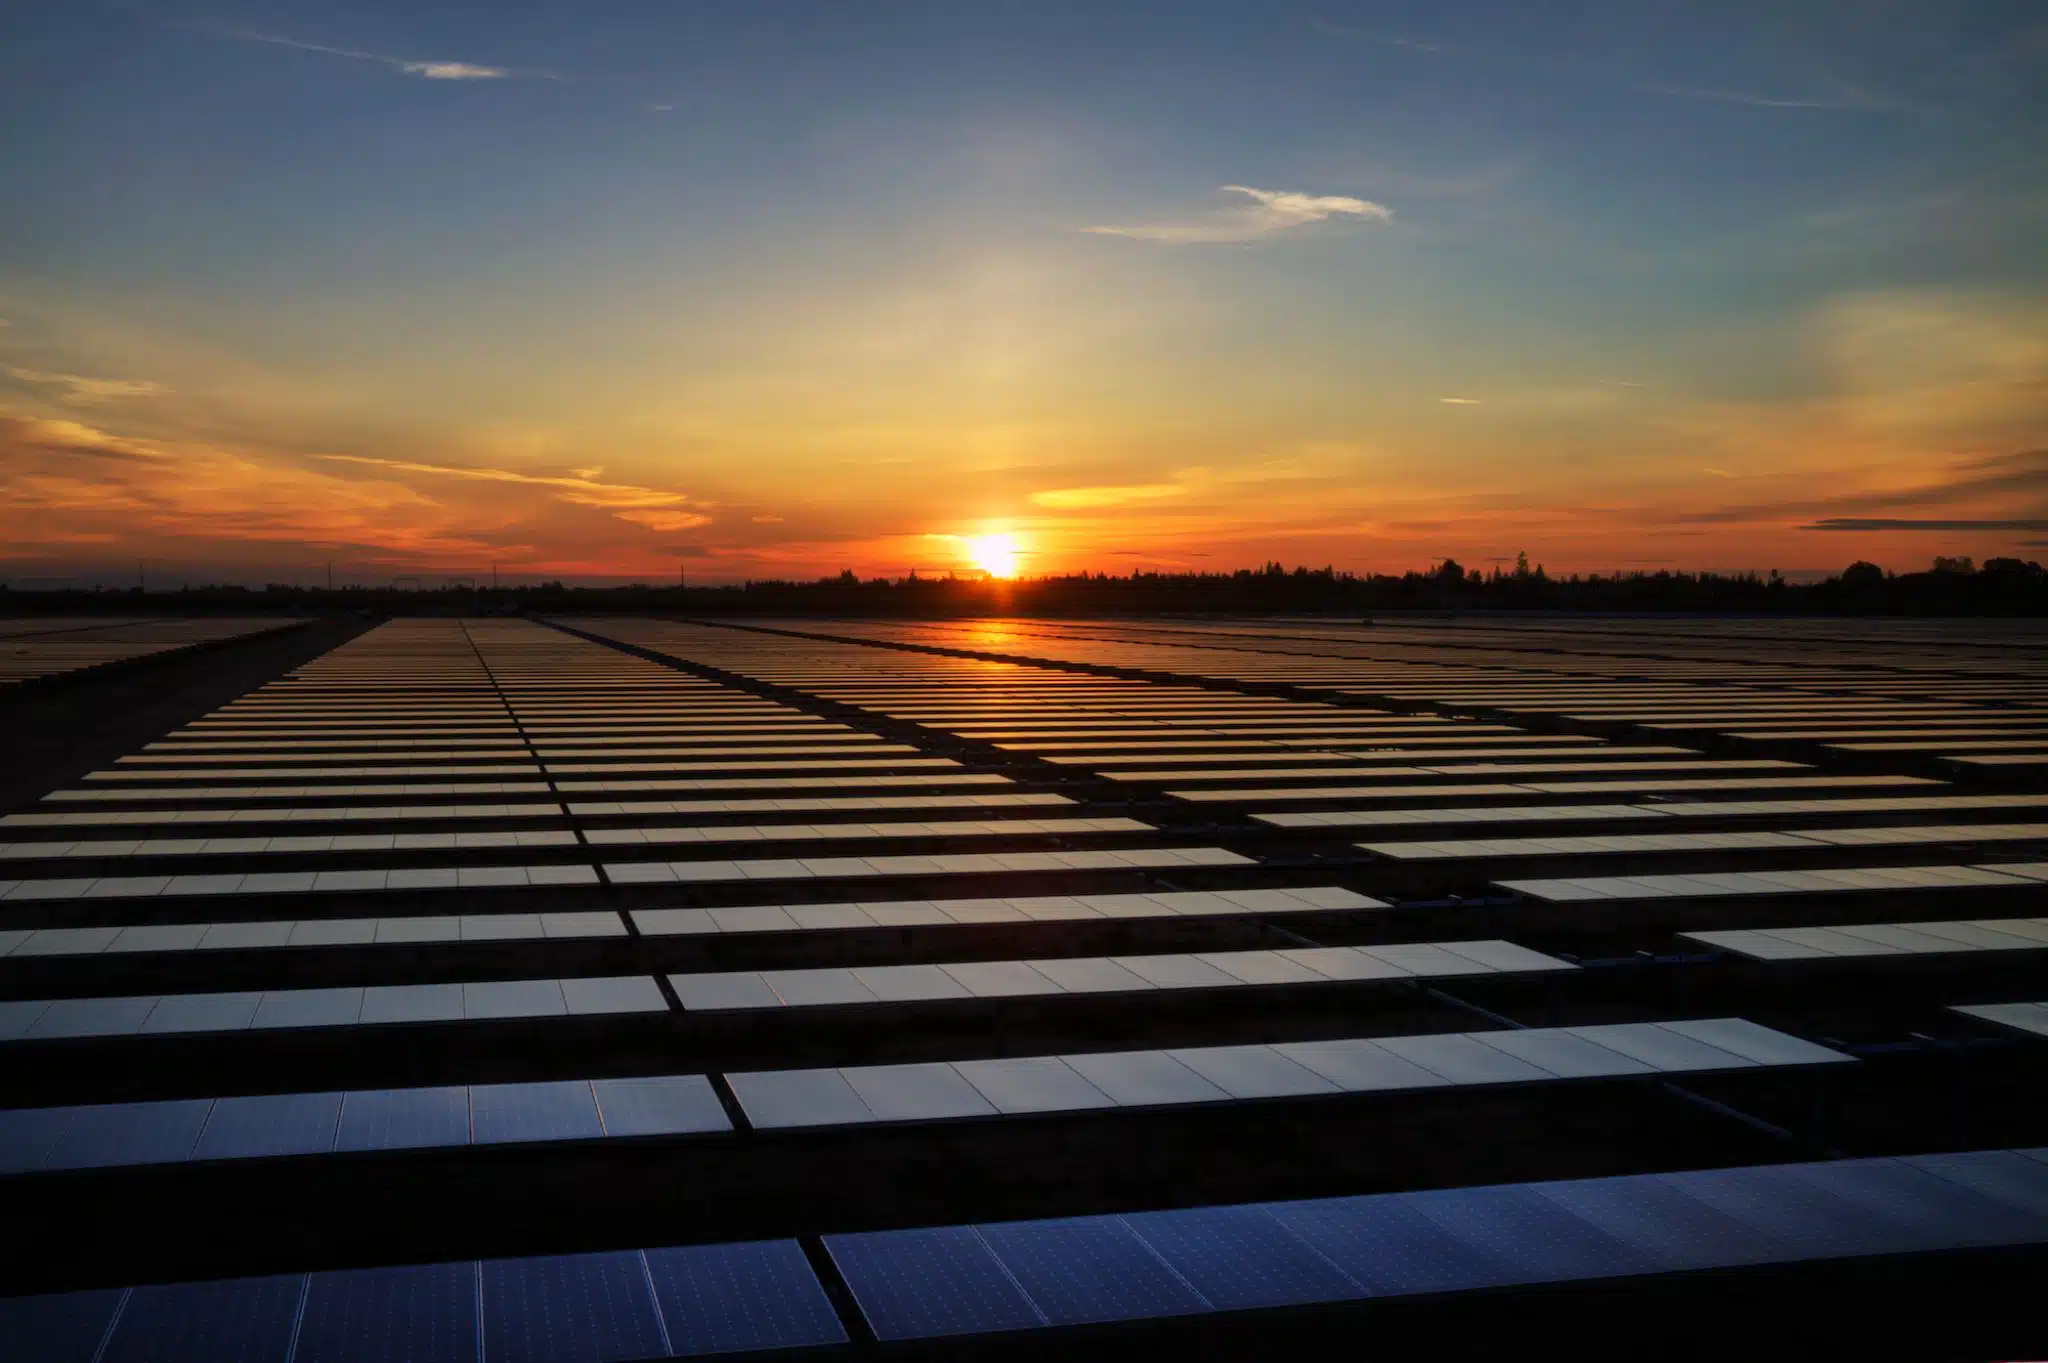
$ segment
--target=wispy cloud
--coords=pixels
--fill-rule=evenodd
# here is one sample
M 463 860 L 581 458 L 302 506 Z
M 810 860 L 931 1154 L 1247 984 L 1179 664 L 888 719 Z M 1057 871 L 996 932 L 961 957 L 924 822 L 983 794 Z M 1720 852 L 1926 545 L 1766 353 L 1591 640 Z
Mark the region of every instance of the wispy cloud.
M 1640 93 L 1679 99 L 1737 105 L 1763 109 L 1872 112 L 1894 111 L 1901 106 L 1861 91 L 1851 90 L 1830 96 L 1793 96 L 1773 95 L 1730 89 L 1661 84 L 1636 84 L 1631 87 Z
M 474 81 L 527 78 L 559 81 L 559 75 L 541 69 L 498 66 L 455 60 L 418 60 L 345 48 L 251 30 L 216 30 L 217 36 L 238 41 L 258 43 L 377 64 L 399 73 L 430 80 L 453 81 Z
M 159 460 L 163 453 L 150 442 L 123 437 L 80 422 L 29 417 L 0 411 L 0 466 L 4 466 L 11 457 L 23 454 L 65 456 L 84 456 L 120 460 Z
M 1458 406 L 1474 406 L 1483 405 L 1483 400 L 1458 396 L 1443 396 L 1438 399 L 1439 404 Z
M 1855 518 L 1831 517 L 1798 528 L 1810 531 L 1950 531 L 2029 532 L 2048 531 L 2048 519 L 1992 520 L 1956 520 Z
M 466 480 L 516 484 L 554 489 L 561 499 L 579 505 L 614 511 L 677 508 L 687 505 L 690 500 L 684 493 L 625 484 L 606 483 L 578 475 L 602 472 L 594 469 L 573 470 L 566 476 L 529 474 L 487 467 L 438 465 L 366 456 L 338 454 L 323 454 L 314 456 L 323 461 L 367 466 L 391 471 Z
M 101 379 L 71 374 L 43 371 L 7 365 L 0 369 L 17 381 L 40 387 L 59 388 L 58 400 L 72 405 L 87 405 L 131 398 L 161 396 L 169 393 L 169 389 L 153 381 L 137 380 Z
M 1050 509 L 1072 510 L 1103 507 L 1172 497 L 1186 494 L 1190 489 L 1186 483 L 1161 483 L 1155 484 L 1079 487 L 1038 491 L 1030 494 L 1030 500 L 1036 505 Z
M 1311 194 L 1294 191 L 1274 191 L 1233 184 L 1221 186 L 1218 192 L 1246 197 L 1252 202 L 1219 209 L 1190 220 L 1129 226 L 1101 225 L 1082 228 L 1088 233 L 1170 244 L 1227 244 L 1253 241 L 1295 228 L 1341 216 L 1370 221 L 1389 221 L 1394 214 L 1385 206 L 1352 196 Z
M 674 510 L 629 510 L 614 511 L 615 517 L 661 532 L 675 532 L 699 527 L 711 523 L 712 517 L 698 512 Z
M 1309 27 L 1329 37 L 1475 63 L 1556 80 L 1608 87 L 1641 95 L 1767 109 L 1860 112 L 1896 112 L 1906 107 L 1899 102 L 1841 82 L 1821 81 L 1835 88 L 1825 94 L 1775 94 L 1737 88 L 1633 79 L 1593 68 L 1581 61 L 1548 60 L 1525 53 L 1485 53 L 1312 18 Z

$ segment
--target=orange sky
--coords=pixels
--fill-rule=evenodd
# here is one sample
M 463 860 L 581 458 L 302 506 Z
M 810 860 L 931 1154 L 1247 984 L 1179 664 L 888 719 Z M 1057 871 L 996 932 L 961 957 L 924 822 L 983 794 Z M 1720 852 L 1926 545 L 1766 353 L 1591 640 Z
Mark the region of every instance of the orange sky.
M 1023 573 L 1235 568 L 1273 560 L 1378 572 L 1529 556 L 1554 572 L 1655 568 L 1837 570 L 1858 557 L 1909 570 L 1940 554 L 2048 556 L 2048 196 L 2019 91 L 2048 46 L 1999 34 L 1978 86 L 1950 88 L 1974 48 L 1940 26 L 1886 34 L 1852 59 L 1767 6 L 1674 7 L 1602 66 L 1572 66 L 1612 25 L 1552 34 L 1512 8 L 1398 44 L 1330 25 L 1159 15 L 1135 28 L 1083 6 L 1046 42 L 1005 30 L 1051 13 L 867 34 L 885 16 L 817 13 L 852 45 L 786 48 L 790 33 L 649 8 L 638 38 L 600 39 L 539 18 L 512 37 L 463 6 L 430 32 L 340 9 L 305 35 L 152 28 L 57 7 L 3 21 L 51 40 L 38 63 L 0 57 L 22 130 L 0 153 L 17 228 L 0 247 L 0 578 L 231 580 L 380 582 L 400 574 L 714 581 L 967 566 L 972 536 L 1013 534 Z

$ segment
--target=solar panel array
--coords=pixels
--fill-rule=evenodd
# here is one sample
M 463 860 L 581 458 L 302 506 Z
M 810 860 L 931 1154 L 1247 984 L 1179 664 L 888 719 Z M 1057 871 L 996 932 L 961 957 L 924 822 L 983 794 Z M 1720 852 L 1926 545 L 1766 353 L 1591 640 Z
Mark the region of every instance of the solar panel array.
M 1871 633 L 1732 630 L 1716 647 L 1654 622 L 1512 626 L 1113 622 L 778 623 L 760 629 L 656 619 L 390 621 L 0 819 L 0 1058 L 20 1079 L 0 1113 L 0 1187 L 21 1207 L 116 1223 L 155 1208 L 132 1249 L 9 1260 L 38 1290 L 0 1300 L 0 1333 L 49 1358 L 632 1358 L 949 1337 L 1818 1260 L 2048 1243 L 2047 1133 L 1998 1084 L 2037 1075 L 2048 796 L 2007 763 L 1994 782 L 1950 748 L 1901 761 L 1839 749 L 1840 731 L 2037 733 L 2048 669 L 2011 640 L 1887 624 Z M 1994 1078 L 1965 1125 L 1933 1121 L 1914 1098 L 1962 1060 Z M 178 1210 L 241 1199 L 232 1231 Z
M 292 628 L 295 622 L 275 618 L 95 619 L 49 617 L 0 621 L 0 691 L 12 687 L 235 639 Z

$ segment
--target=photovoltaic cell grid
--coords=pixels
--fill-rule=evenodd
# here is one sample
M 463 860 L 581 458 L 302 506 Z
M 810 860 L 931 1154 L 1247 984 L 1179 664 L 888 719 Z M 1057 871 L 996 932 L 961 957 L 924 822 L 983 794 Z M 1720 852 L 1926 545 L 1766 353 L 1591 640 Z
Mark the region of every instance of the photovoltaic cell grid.
M 251 972 L 304 950 L 518 950 L 544 962 L 553 943 L 696 939 L 715 951 L 775 938 L 804 944 L 1002 926 L 1028 934 L 1096 920 L 1183 925 L 1381 912 L 1389 900 L 1346 887 L 1174 889 L 1190 870 L 1272 887 L 1261 849 L 1289 837 L 1353 854 L 1349 885 L 1373 889 L 1373 856 L 1421 873 L 1508 857 L 1660 857 L 1674 876 L 1585 878 L 1587 899 L 1942 888 L 1953 894 L 2026 882 L 2035 796 L 1948 787 L 1931 767 L 1844 774 L 1822 765 L 1830 741 L 2021 758 L 2048 708 L 2048 675 L 2005 654 L 1901 640 L 1825 665 L 1759 635 L 1740 657 L 1667 634 L 1405 628 L 1358 641 L 1330 627 L 1064 622 L 802 625 L 847 643 L 640 620 L 570 623 L 682 663 L 673 668 L 523 620 L 394 622 L 0 822 L 0 968 L 31 971 L 42 958 L 185 959 L 242 946 Z M 920 1232 L 913 1303 L 889 1307 L 841 1253 L 848 1236 L 828 1245 L 875 1332 L 892 1308 L 944 1324 L 950 1301 L 994 1330 L 1255 1307 L 1712 1265 L 1630 1247 L 1700 1230 L 1729 1253 L 1758 1249 L 1706 1193 L 1608 1180 L 1554 1216 L 1562 1185 L 1447 1191 L 1377 1211 L 1367 1240 L 1398 1247 L 1369 1272 L 1313 1230 L 1350 1212 L 1221 1208 Z M 1844 1063 L 1842 1055 L 1737 1018 L 1626 1024 L 731 1073 L 726 1079 L 752 1125 L 797 1127 L 1064 1113 L 1371 1092 L 1706 1072 L 1702 1051 L 1749 1069 Z M 138 1125 L 33 1108 L 0 1115 L 0 1145 L 45 1153 L 70 1140 L 103 1166 L 136 1157 L 212 1161 L 376 1147 L 318 1144 L 350 1121 L 368 1143 L 584 1142 L 719 1132 L 728 1119 L 707 1085 L 686 1104 L 661 1100 L 658 1077 L 611 1103 L 585 1081 L 100 1105 L 148 1110 Z M 297 1279 L 298 1357 L 330 1337 L 398 1356 L 605 1357 L 747 1347 L 671 1300 L 661 1256 L 675 1250 L 435 1268 L 403 1291 L 370 1269 L 358 1289 Z M 1005 959 L 661 974 L 684 1014 L 1184 991 L 1262 984 L 1290 1002 L 1320 983 L 1401 978 L 1459 983 L 1474 947 L 1548 960 L 1514 943 L 1406 941 L 1351 947 Z M 40 1027 L 56 1003 L 112 1036 L 319 1016 L 361 1026 L 372 993 L 410 1019 L 568 1018 L 570 989 L 608 980 L 564 978 L 0 1002 L 0 1016 Z M 1756 960 L 2023 952 L 2030 920 L 1962 919 L 1696 935 Z M 877 902 L 851 889 L 862 877 L 1010 877 L 1037 893 Z M 1688 856 L 1768 859 L 1792 848 L 1841 868 L 1684 875 Z M 1056 894 L 1042 878 L 1115 874 L 1156 884 L 1144 894 Z M 214 1331 L 217 1296 L 195 1289 L 154 1330 Z M 469 1313 L 377 1307 L 406 1293 L 455 1301 L 457 1274 L 470 1275 Z M 1903 865 L 1899 854 L 1963 845 L 1973 865 Z M 1541 824 L 1536 838 L 1473 838 L 1463 828 L 1488 822 Z M 1686 831 L 1601 835 L 1605 820 L 1673 820 Z M 760 1294 L 767 1303 L 817 1284 L 796 1247 L 788 1288 Z M 845 842 L 846 855 L 775 855 L 774 843 Z M 1690 745 L 1747 734 L 1770 747 L 1709 755 Z M 537 908 L 472 912 L 473 895 L 531 899 Z M 649 1017 L 670 1012 L 651 972 L 617 981 L 650 991 Z M 273 897 L 287 911 L 245 924 L 247 896 Z M 1354 846 L 1345 835 L 1385 825 L 1404 840 Z M 692 904 L 699 884 L 741 897 L 765 902 Z M 425 888 L 457 895 L 453 912 L 411 902 Z M 1835 1215 L 1799 1186 L 1772 1196 Z M 661 860 L 620 860 L 623 847 L 662 847 Z M 93 1340 L 122 1355 L 124 1325 Z M 703 1246 L 707 1264 L 748 1246 Z M 2025 1029 L 1982 1007 L 1975 1022 Z
M 1912 1157 L 1840 1161 L 825 1236 L 824 1245 L 873 1333 L 884 1341 L 1643 1276 L 1777 1263 L 2041 1243 L 2048 1235 L 2048 1150 L 1986 1150 Z M 41 1358 L 453 1359 L 614 1359 L 674 1356 L 844 1342 L 847 1336 L 797 1243 L 775 1241 L 335 1272 L 0 1299 L 0 1331 Z
M 100 621 L 60 618 L 3 622 L 6 630 L 0 634 L 0 689 L 220 642 L 294 628 L 296 623 L 272 618 L 223 618 L 199 619 L 127 619 Z
M 2048 1172 L 2037 1152 L 1980 1151 L 1956 1154 L 1486 1187 L 1107 1216 L 826 1236 L 825 1243 L 877 1337 L 894 1340 L 1639 1276 L 1770 1263 L 2040 1242 L 2048 1233 Z
M 346 1270 L 0 1300 L 0 1337 L 23 1363 L 91 1363 L 97 1359 L 256 1363 L 596 1363 L 838 1344 L 848 1336 L 796 1241 L 778 1240 L 529 1258 Z

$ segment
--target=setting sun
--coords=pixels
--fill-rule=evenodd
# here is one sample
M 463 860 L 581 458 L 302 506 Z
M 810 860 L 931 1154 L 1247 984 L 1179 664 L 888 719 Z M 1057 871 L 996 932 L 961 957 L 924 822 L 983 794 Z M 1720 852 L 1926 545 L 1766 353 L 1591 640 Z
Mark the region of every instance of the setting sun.
M 992 577 L 1005 578 L 1015 577 L 1019 552 L 1015 536 L 1000 533 L 968 537 L 965 544 L 973 566 L 986 572 Z

